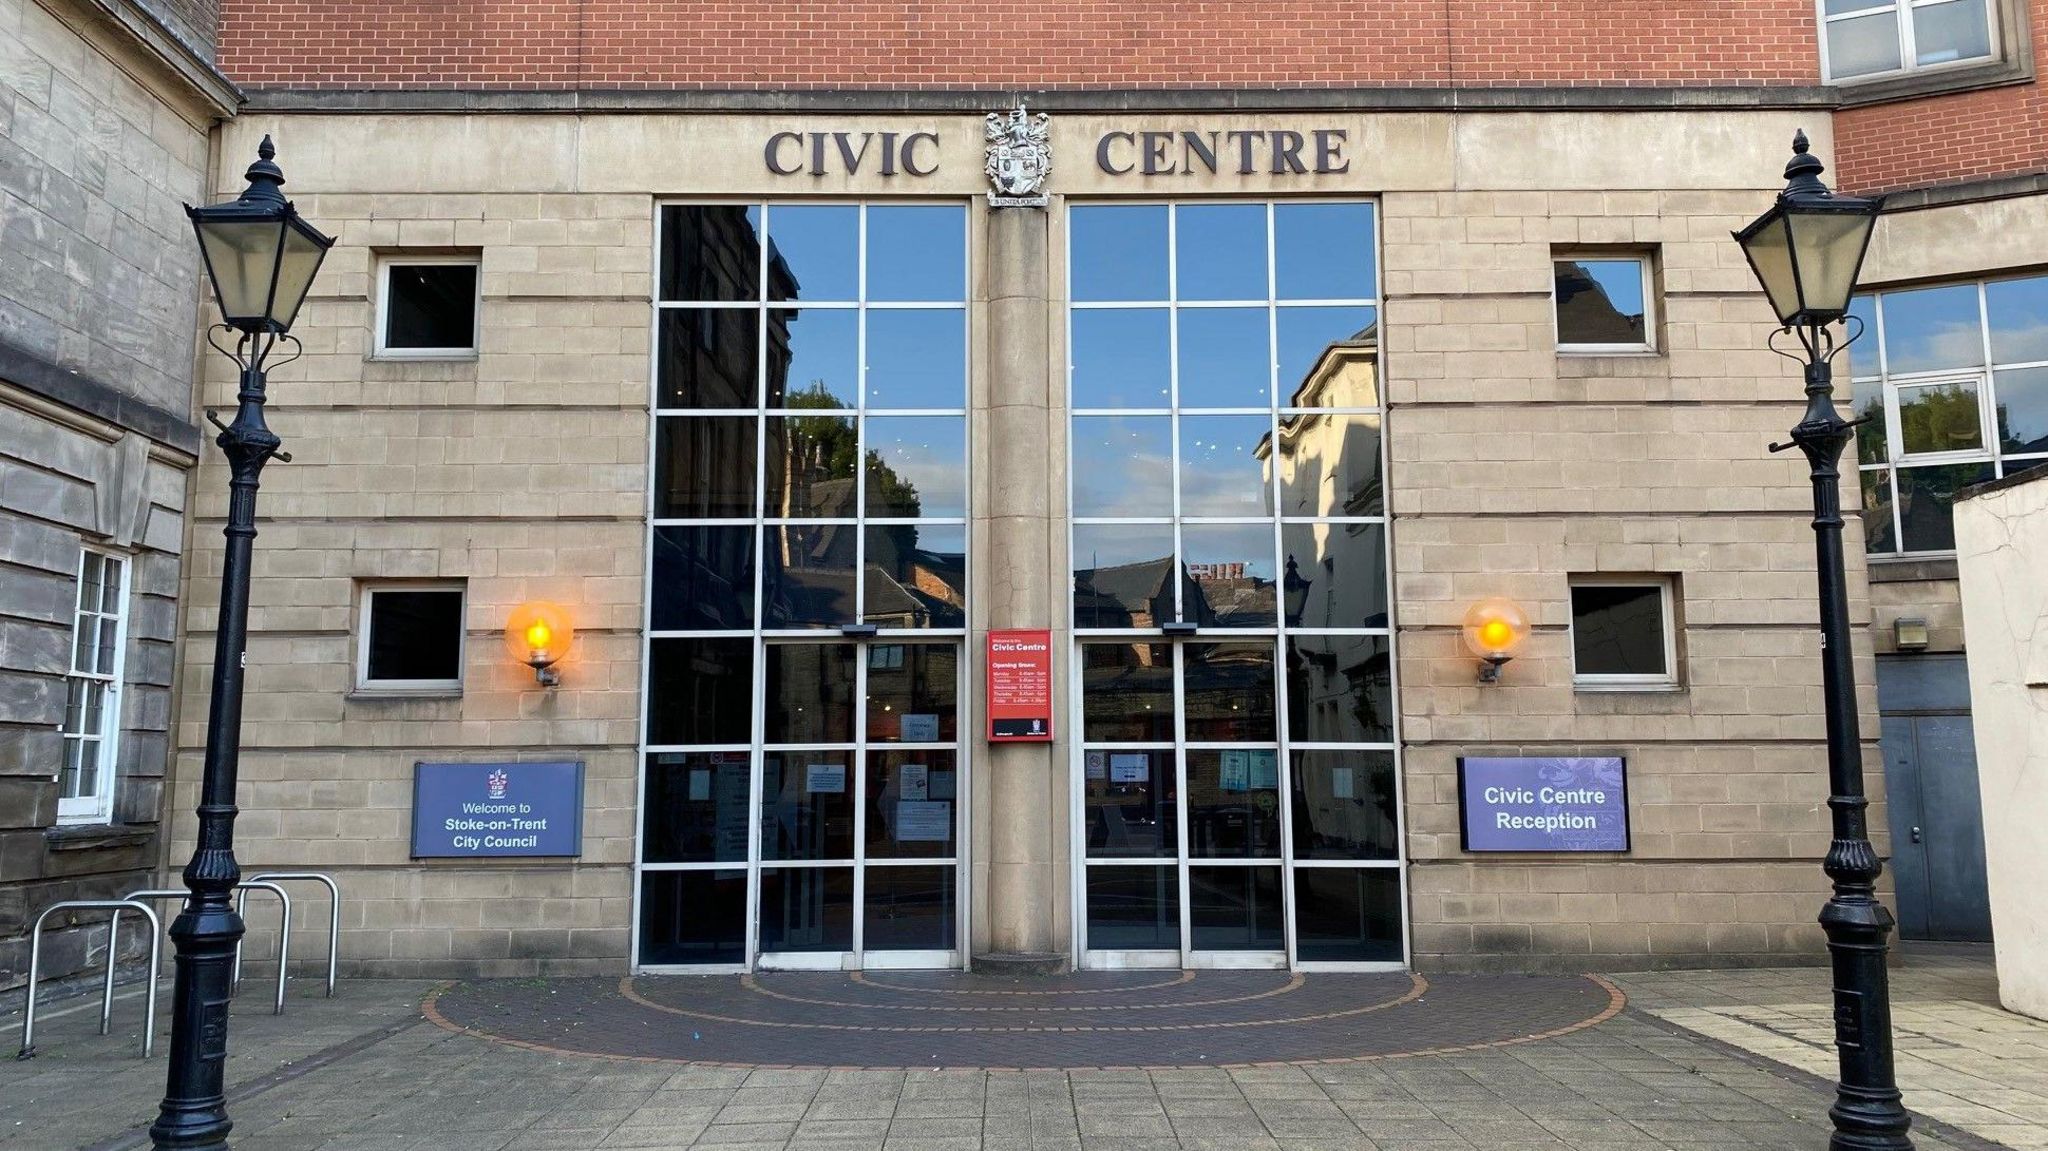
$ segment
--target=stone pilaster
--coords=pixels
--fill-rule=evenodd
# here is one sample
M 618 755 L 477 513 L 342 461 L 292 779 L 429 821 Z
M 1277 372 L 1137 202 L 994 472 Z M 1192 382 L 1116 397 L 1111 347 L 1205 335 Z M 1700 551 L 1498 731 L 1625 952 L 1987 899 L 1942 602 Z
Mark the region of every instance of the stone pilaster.
M 1052 420 L 1048 291 L 1048 214 L 1041 208 L 1000 208 L 987 215 L 987 329 L 989 373 L 981 461 L 989 480 L 978 526 L 983 618 L 975 638 L 975 653 L 981 651 L 982 628 L 1051 627 L 1057 581 L 1053 566 L 1054 477 L 1050 441 Z M 987 746 L 980 758 L 990 804 L 988 901 L 985 909 L 991 951 L 997 954 L 1044 953 L 1064 948 L 1055 931 L 1055 908 L 1065 894 L 1056 884 L 1054 820 L 1065 817 L 1059 795 L 1054 744 L 1012 744 Z

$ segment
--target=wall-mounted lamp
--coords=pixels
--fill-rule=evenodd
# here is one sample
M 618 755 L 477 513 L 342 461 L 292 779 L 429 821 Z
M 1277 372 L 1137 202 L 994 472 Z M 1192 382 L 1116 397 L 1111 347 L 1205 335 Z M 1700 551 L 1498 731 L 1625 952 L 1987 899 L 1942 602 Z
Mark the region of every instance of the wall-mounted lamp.
M 1478 674 L 1479 683 L 1492 683 L 1498 681 L 1501 667 L 1512 659 L 1514 651 L 1528 634 L 1529 624 L 1525 612 L 1512 601 L 1499 596 L 1474 603 L 1466 613 L 1463 624 L 1463 637 L 1468 648 L 1483 661 Z
M 1930 644 L 1927 619 L 1916 617 L 1897 617 L 1894 623 L 1896 647 L 1902 650 L 1913 649 L 1924 649 Z
M 553 666 L 566 655 L 574 640 L 574 629 L 566 609 L 552 603 L 536 601 L 522 604 L 510 614 L 505 634 L 506 646 L 516 659 L 534 669 L 537 682 L 551 688 L 560 682 L 560 676 Z

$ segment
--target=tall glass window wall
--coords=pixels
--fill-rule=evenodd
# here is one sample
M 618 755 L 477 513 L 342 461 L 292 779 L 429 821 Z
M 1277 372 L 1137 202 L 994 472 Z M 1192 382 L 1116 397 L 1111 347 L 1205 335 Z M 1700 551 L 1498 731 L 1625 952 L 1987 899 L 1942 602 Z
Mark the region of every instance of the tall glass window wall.
M 1375 206 L 1366 202 L 1200 202 L 1074 206 L 1068 214 L 1072 555 L 1081 741 L 1075 766 L 1084 963 L 1399 963 L 1406 958 L 1379 373 Z
M 659 212 L 643 786 L 636 949 L 641 966 L 946 964 L 957 957 L 962 914 L 958 840 L 966 770 L 959 728 L 967 553 L 967 236 L 962 204 L 771 203 L 662 205 Z
M 1866 548 L 1871 555 L 1953 551 L 1952 502 L 1957 491 L 1966 486 L 2048 463 L 2048 275 L 1867 294 L 1856 299 L 1852 310 L 1866 332 L 1850 350 L 1855 416 L 1869 420 L 1857 429 Z

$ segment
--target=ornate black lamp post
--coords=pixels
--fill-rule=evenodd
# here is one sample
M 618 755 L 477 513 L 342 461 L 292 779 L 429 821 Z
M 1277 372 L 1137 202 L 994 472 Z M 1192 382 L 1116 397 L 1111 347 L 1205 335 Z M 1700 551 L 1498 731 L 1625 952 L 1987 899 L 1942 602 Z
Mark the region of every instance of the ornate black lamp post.
M 1780 352 L 1804 363 L 1808 408 L 1786 444 L 1771 444 L 1773 452 L 1797 446 L 1809 461 L 1813 491 L 1833 838 L 1824 866 L 1834 890 L 1820 917 L 1832 958 L 1834 1013 L 1839 1069 L 1831 1151 L 1910 1151 L 1909 1120 L 1895 1082 L 1886 956 L 1893 917 L 1874 894 L 1882 866 L 1869 837 L 1845 584 L 1838 460 L 1854 434 L 1855 423 L 1840 418 L 1832 394 L 1831 361 L 1861 330 L 1837 344 L 1830 325 L 1845 318 L 1882 200 L 1834 195 L 1818 177 L 1824 168 L 1802 131 L 1795 137 L 1786 186 L 1771 209 L 1735 236 L 1784 328 L 1797 336 L 1803 354 Z
M 259 159 L 247 171 L 248 186 L 235 202 L 187 209 L 224 322 L 213 331 L 240 333 L 233 350 L 214 343 L 240 365 L 239 407 L 232 423 L 223 424 L 209 412 L 232 472 L 225 557 L 195 850 L 182 875 L 191 895 L 170 930 L 176 953 L 167 1090 L 150 1133 L 156 1148 L 224 1148 L 232 1124 L 226 1113 L 223 1078 L 234 950 L 245 929 L 230 900 L 241 874 L 232 849 L 255 502 L 260 472 L 271 457 L 288 459 L 264 419 L 266 358 L 287 333 L 332 240 L 301 219 L 279 190 L 284 180 L 267 135 L 259 147 Z

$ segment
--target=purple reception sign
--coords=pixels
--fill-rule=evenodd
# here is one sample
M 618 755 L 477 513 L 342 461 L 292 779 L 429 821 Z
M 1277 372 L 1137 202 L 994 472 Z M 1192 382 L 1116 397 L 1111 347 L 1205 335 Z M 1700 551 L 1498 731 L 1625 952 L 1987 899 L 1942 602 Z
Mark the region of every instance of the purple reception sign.
M 1620 757 L 1463 757 L 1458 761 L 1463 850 L 1474 852 L 1626 852 L 1630 846 L 1625 760 Z

